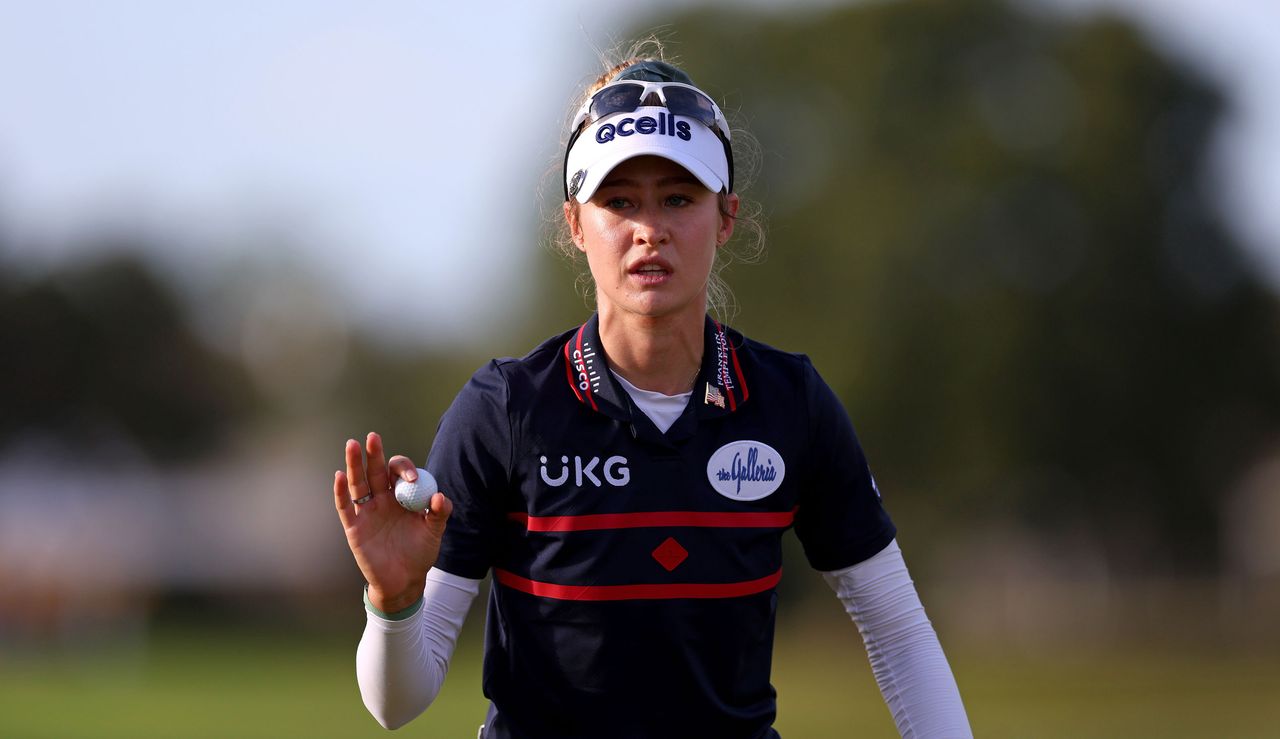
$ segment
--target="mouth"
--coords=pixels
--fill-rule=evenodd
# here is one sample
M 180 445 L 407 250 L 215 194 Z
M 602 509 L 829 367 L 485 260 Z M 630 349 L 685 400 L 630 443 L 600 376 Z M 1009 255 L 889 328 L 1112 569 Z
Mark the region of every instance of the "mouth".
M 631 276 L 642 284 L 653 285 L 659 284 L 664 281 L 671 275 L 672 271 L 668 265 L 658 260 L 646 260 L 631 267 L 628 271 Z

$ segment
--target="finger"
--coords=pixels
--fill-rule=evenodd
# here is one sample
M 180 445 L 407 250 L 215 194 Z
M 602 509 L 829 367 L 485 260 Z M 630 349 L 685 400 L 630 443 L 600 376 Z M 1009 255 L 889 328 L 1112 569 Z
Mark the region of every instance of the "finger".
M 432 496 L 429 504 L 427 522 L 434 528 L 438 535 L 442 535 L 448 519 L 452 513 L 453 505 L 449 498 L 442 493 L 438 492 Z
M 336 471 L 334 479 L 334 499 L 336 511 L 344 528 L 348 528 L 354 525 L 356 516 L 355 506 L 348 492 L 346 476 L 342 471 Z
M 416 466 L 412 460 L 405 456 L 401 455 L 396 455 L 389 460 L 388 467 L 391 475 L 411 482 L 417 480 L 418 475 Z
M 375 493 L 386 491 L 389 487 L 388 476 L 383 445 L 380 435 L 375 432 L 370 432 L 366 438 L 367 462 L 367 477 L 370 491 Z
M 369 493 L 370 489 L 365 476 L 365 468 L 361 448 L 358 442 L 350 438 L 346 443 L 345 452 L 347 471 L 347 481 L 349 497 L 353 500 L 357 500 Z

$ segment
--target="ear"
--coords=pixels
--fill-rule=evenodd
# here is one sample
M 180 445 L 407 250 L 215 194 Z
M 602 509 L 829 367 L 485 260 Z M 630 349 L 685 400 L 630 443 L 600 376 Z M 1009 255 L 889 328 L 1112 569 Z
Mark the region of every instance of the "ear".
M 733 233 L 736 220 L 736 215 L 740 206 L 740 197 L 735 193 L 731 193 L 722 201 L 725 207 L 720 213 L 720 227 L 717 234 L 717 247 L 722 246 L 729 241 Z
M 585 252 L 584 240 L 579 218 L 579 208 L 576 203 L 569 201 L 565 201 L 563 205 L 563 210 L 565 221 L 569 227 L 572 241 L 579 250 Z

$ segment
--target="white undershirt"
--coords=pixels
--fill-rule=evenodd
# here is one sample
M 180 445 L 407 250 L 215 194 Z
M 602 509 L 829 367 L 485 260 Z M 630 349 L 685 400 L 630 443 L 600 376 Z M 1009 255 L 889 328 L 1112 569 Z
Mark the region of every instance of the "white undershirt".
M 662 433 L 666 433 L 683 412 L 692 394 L 692 391 L 670 396 L 658 392 L 646 390 L 637 387 L 610 369 L 611 373 L 618 381 L 635 403 Z
M 895 539 L 878 554 L 855 566 L 822 574 L 843 603 L 863 637 L 875 678 L 901 736 L 907 739 L 973 737 L 953 675 L 933 629 L 923 609 Z M 411 616 L 398 622 L 384 619 L 367 610 L 367 623 L 357 651 L 357 678 L 364 704 L 379 723 L 389 729 L 399 728 L 426 710 L 440 690 L 465 616 L 479 590 L 480 580 L 459 577 L 433 568 L 427 575 L 423 606 Z

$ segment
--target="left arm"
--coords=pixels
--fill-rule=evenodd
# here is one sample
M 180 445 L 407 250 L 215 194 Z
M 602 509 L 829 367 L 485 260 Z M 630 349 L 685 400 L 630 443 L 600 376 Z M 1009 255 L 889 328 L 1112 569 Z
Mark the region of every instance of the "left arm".
M 896 539 L 876 555 L 856 565 L 822 574 L 844 605 L 863 637 L 874 676 L 899 732 L 904 739 L 973 736 L 955 679 L 909 575 Z
M 803 494 L 796 520 L 796 531 L 811 566 L 822 572 L 861 631 L 875 677 L 900 734 L 907 739 L 972 737 L 956 682 L 909 576 L 895 537 L 897 531 L 882 504 L 880 493 L 843 405 L 806 359 L 803 372 L 809 433 L 802 485 Z

